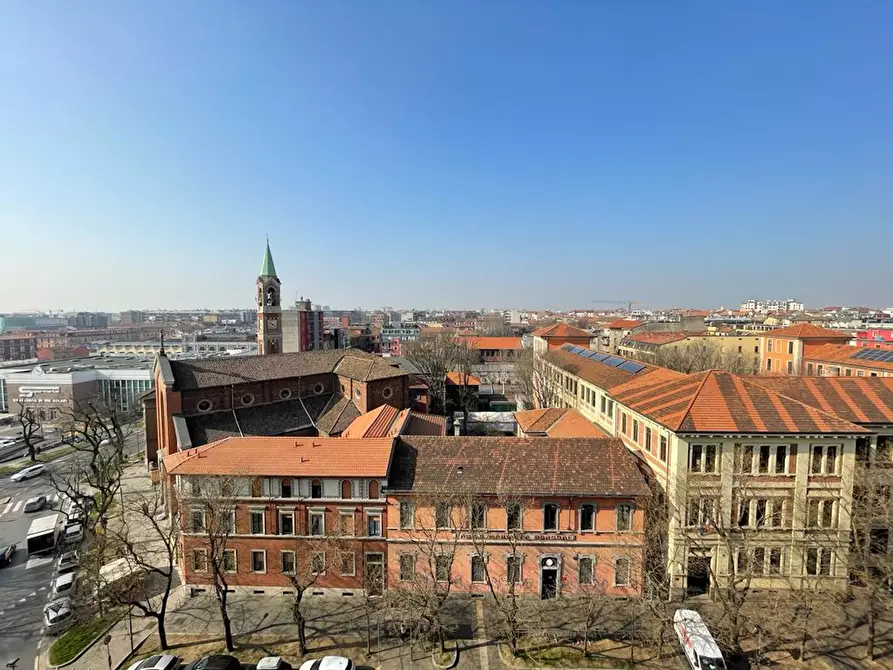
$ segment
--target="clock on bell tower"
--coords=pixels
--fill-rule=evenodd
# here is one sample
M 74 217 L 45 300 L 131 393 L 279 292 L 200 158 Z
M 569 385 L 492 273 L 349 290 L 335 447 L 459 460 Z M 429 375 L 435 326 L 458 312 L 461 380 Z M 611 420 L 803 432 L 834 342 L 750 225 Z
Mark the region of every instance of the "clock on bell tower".
M 276 272 L 268 240 L 257 284 L 258 317 L 257 324 L 258 353 L 262 355 L 282 353 L 281 304 L 281 284 Z

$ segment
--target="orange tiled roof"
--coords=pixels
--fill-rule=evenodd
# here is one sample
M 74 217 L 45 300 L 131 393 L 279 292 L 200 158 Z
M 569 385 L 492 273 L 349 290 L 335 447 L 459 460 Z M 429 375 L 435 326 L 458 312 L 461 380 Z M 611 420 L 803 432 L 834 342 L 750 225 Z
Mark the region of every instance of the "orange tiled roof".
M 682 332 L 643 332 L 628 335 L 626 339 L 632 341 L 645 343 L 664 344 L 671 342 L 685 340 L 689 335 Z
M 164 467 L 169 474 L 184 475 L 282 476 L 301 477 L 386 477 L 394 443 L 392 439 L 360 439 L 295 437 L 230 437 L 196 448 L 164 456 Z
M 815 338 L 836 339 L 849 340 L 852 336 L 846 333 L 840 331 L 832 330 L 806 323 L 795 324 L 784 328 L 771 330 L 763 334 L 768 337 L 774 337 L 778 336 L 805 339 Z
M 812 406 L 854 423 L 893 423 L 893 377 L 815 377 L 758 376 L 749 378 L 753 383 Z
M 631 329 L 643 324 L 644 322 L 638 320 L 622 319 L 618 319 L 607 324 L 605 327 L 609 329 Z
M 459 372 L 451 371 L 447 373 L 446 382 L 447 385 L 463 386 L 463 385 L 472 386 L 480 386 L 481 382 L 480 379 L 473 375 L 469 374 L 467 377 L 467 381 L 465 381 L 465 375 Z
M 889 370 L 893 371 L 893 362 L 853 358 L 856 354 L 865 350 L 865 348 L 838 344 L 826 344 L 804 352 L 804 359 L 808 361 L 825 362 L 831 362 L 841 364 L 847 364 L 868 369 Z
M 515 417 L 521 430 L 530 437 L 540 435 L 548 437 L 608 437 L 607 433 L 600 429 L 576 410 L 568 408 L 548 408 L 515 412 Z
M 532 333 L 534 336 L 546 338 L 553 337 L 594 337 L 591 333 L 587 331 L 565 323 L 558 323 L 537 330 Z
M 816 433 L 863 433 L 867 430 L 846 420 L 765 388 L 746 378 L 723 371 L 713 370 L 686 376 L 681 379 L 652 382 L 647 376 L 637 383 L 626 384 L 622 390 L 612 389 L 612 395 L 616 401 L 666 426 L 675 432 L 692 433 L 773 433 L 777 434 Z
M 406 436 L 446 436 L 446 416 L 427 414 L 411 411 L 409 414 L 408 421 L 400 434 Z
M 509 349 L 514 350 L 518 350 L 522 349 L 521 337 L 485 336 L 478 336 L 462 336 L 463 341 L 465 341 L 470 348 L 477 349 L 499 349 L 504 350 Z
M 616 386 L 624 384 L 634 378 L 641 378 L 650 376 L 656 373 L 663 377 L 685 377 L 682 373 L 646 364 L 644 369 L 635 375 L 627 371 L 576 355 L 564 349 L 549 351 L 543 356 L 544 360 L 555 365 L 563 370 L 584 380 L 602 389 L 611 389 Z
M 388 436 L 392 425 L 399 414 L 399 409 L 390 405 L 384 404 L 354 419 L 351 423 L 341 434 L 341 439 L 360 438 L 380 438 Z

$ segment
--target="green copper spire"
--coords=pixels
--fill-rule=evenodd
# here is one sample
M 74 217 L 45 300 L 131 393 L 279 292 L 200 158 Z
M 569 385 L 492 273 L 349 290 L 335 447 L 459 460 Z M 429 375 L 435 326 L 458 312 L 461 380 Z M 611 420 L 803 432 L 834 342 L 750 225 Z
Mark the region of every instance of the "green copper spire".
M 264 256 L 259 276 L 264 277 L 277 277 L 276 272 L 271 252 L 268 237 L 267 239 L 266 250 Z

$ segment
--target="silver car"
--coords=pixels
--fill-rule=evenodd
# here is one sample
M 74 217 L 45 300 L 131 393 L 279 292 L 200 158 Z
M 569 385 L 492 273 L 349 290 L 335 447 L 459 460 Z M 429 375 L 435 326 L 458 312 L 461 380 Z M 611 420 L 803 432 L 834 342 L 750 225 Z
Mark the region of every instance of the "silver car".
M 52 601 L 44 607 L 44 623 L 47 634 L 56 635 L 68 628 L 73 622 L 73 616 L 71 599 L 66 597 Z

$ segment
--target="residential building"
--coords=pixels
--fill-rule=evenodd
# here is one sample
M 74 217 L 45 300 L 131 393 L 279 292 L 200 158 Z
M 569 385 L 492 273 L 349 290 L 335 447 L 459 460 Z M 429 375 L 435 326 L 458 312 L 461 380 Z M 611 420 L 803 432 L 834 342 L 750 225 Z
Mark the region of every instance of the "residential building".
M 859 347 L 841 344 L 829 344 L 810 348 L 804 355 L 801 373 L 810 376 L 853 377 L 893 377 L 893 350 Z
M 37 337 L 33 334 L 23 332 L 21 333 L 12 333 L 0 335 L 0 362 L 18 361 L 36 359 L 37 357 Z
M 108 319 L 108 315 L 104 313 L 88 312 L 79 312 L 68 318 L 68 325 L 80 329 L 102 329 L 107 328 L 109 324 Z
M 635 330 L 623 339 L 618 347 L 619 356 L 641 360 L 650 360 L 668 350 L 684 350 L 688 348 L 708 346 L 713 347 L 730 359 L 739 358 L 742 365 L 757 373 L 760 363 L 760 338 L 758 334 L 739 331 L 716 331 L 709 333 L 694 333 L 669 331 L 657 332 L 641 331 Z
M 567 344 L 588 348 L 593 337 L 590 332 L 565 323 L 558 323 L 532 332 L 534 353 L 541 355 L 547 351 L 558 349 Z
M 119 314 L 119 320 L 121 325 L 138 325 L 144 323 L 146 320 L 146 316 L 144 312 L 133 310 L 127 310 L 129 311 L 124 311 Z
M 403 323 L 398 321 L 392 322 L 382 327 L 380 332 L 381 350 L 382 354 L 388 354 L 394 356 L 402 356 L 402 347 L 405 342 L 410 342 L 419 339 L 420 335 L 420 328 L 417 324 L 411 323 Z
M 783 311 L 788 312 L 800 312 L 804 311 L 804 304 L 792 298 L 781 300 L 765 300 L 749 299 L 741 304 L 741 310 L 747 312 L 763 313 Z
M 290 353 L 321 350 L 325 348 L 325 313 L 319 310 L 314 310 L 310 299 L 301 298 L 295 304 L 294 309 L 287 309 L 282 312 L 283 352 Z M 333 346 L 329 348 L 339 348 Z
M 809 583 L 837 591 L 846 588 L 853 473 L 858 451 L 889 458 L 890 435 L 893 429 L 893 381 L 882 379 L 845 380 L 854 387 L 842 393 L 843 386 L 830 380 L 740 376 L 717 371 L 686 375 L 568 346 L 543 357 L 548 369 L 545 378 L 558 406 L 573 408 L 623 443 L 646 463 L 655 481 L 665 488 L 670 515 L 668 568 L 674 594 L 696 594 L 727 585 L 742 566 L 756 566 L 751 588 L 796 588 Z M 773 385 L 789 381 L 803 388 L 780 388 Z
M 620 342 L 633 330 L 644 324 L 644 321 L 629 319 L 618 319 L 606 324 L 596 339 L 597 344 L 596 348 L 599 353 L 615 354 L 618 353 Z
M 893 329 L 889 328 L 870 328 L 856 333 L 855 346 L 864 347 L 889 350 L 893 349 Z
M 428 579 L 444 580 L 451 576 L 472 592 L 486 593 L 488 576 L 499 591 L 513 581 L 518 593 L 549 598 L 587 593 L 587 588 L 600 584 L 608 595 L 626 596 L 639 592 L 644 542 L 644 506 L 641 501 L 649 492 L 635 459 L 616 438 L 404 437 L 397 441 L 386 488 L 388 588 L 399 589 L 410 585 L 418 572 L 435 569 L 442 574 L 425 574 Z
M 760 335 L 760 371 L 765 374 L 801 374 L 804 370 L 804 360 L 817 349 L 827 344 L 843 345 L 852 338 L 849 334 L 805 323 L 768 331 Z

